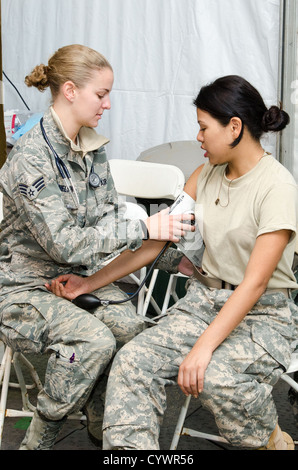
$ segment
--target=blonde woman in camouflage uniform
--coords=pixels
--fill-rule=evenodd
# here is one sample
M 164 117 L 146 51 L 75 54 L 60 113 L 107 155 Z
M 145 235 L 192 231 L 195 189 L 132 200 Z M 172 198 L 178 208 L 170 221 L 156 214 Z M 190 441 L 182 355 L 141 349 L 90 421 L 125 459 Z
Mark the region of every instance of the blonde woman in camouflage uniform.
M 268 153 L 263 150 L 260 141 L 263 132 L 277 132 L 285 128 L 289 120 L 288 114 L 275 106 L 267 109 L 259 93 L 241 77 L 229 76 L 220 79 L 202 89 L 195 102 L 200 130 L 197 138 L 206 152 L 207 163 L 192 175 L 184 190 L 204 208 L 204 234 L 205 249 L 201 269 L 194 269 L 184 258 L 178 268 L 191 275 L 186 296 L 173 306 L 157 325 L 143 332 L 122 348 L 114 359 L 107 388 L 104 425 L 104 449 L 159 449 L 159 431 L 166 405 L 165 386 L 177 382 L 185 394 L 200 398 L 201 403 L 213 413 L 220 433 L 234 446 L 275 450 L 293 450 L 294 446 L 292 438 L 280 429 L 276 410 L 272 396 L 272 388 L 289 364 L 294 341 L 297 337 L 298 314 L 290 293 L 297 285 L 292 269 L 295 248 L 297 189 L 293 176 Z M 103 285 L 128 267 L 132 270 L 142 265 L 142 256 L 148 261 L 150 257 L 150 247 L 144 246 L 138 252 L 123 254 L 105 270 L 83 280 L 72 279 L 57 293 L 72 296 Z
M 104 111 L 110 109 L 110 94 L 113 83 L 113 72 L 109 63 L 101 54 L 85 46 L 71 45 L 59 49 L 50 59 L 48 65 L 37 66 L 25 80 L 28 86 L 35 86 L 41 91 L 50 86 L 53 101 L 42 121 L 16 143 L 0 173 L 0 189 L 3 194 L 4 219 L 1 225 L 0 244 L 0 338 L 15 350 L 24 352 L 49 354 L 44 387 L 38 396 L 37 409 L 20 449 L 50 449 L 67 416 L 84 408 L 87 418 L 89 436 L 100 446 L 102 418 L 102 409 L 99 397 L 104 381 L 95 382 L 102 377 L 116 350 L 144 329 L 144 323 L 130 302 L 95 311 L 93 315 L 54 295 L 43 286 L 61 273 L 93 274 L 111 254 L 124 247 L 134 251 L 141 246 L 144 235 L 140 220 L 124 221 L 123 208 L 119 206 L 104 147 L 109 141 L 94 131 Z M 158 214 L 148 219 L 151 238 L 157 238 L 158 229 L 168 230 L 167 235 L 169 239 L 177 240 L 184 229 L 189 230 L 189 226 L 181 223 L 179 217 L 170 217 L 166 214 Z M 100 295 L 117 300 L 126 297 L 117 287 L 111 285 L 104 288 Z M 62 177 L 61 167 L 70 174 L 71 178 Z M 90 177 L 97 179 L 97 186 L 91 185 Z M 60 159 L 55 159 L 55 151 Z

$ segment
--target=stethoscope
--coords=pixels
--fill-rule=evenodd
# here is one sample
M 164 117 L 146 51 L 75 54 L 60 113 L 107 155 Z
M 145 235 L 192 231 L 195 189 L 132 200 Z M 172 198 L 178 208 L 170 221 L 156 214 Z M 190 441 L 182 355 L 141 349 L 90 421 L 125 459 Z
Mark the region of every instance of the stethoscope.
M 74 210 L 78 209 L 80 204 L 77 192 L 72 180 L 70 173 L 68 170 L 66 165 L 56 152 L 48 138 L 43 125 L 43 117 L 40 120 L 40 125 L 43 137 L 53 154 L 54 155 L 57 168 L 67 187 L 68 191 L 72 196 L 75 206 L 68 206 L 68 208 Z M 101 179 L 98 174 L 94 170 L 94 166 L 92 162 L 91 170 L 88 179 L 90 187 L 94 189 L 98 188 L 101 184 Z

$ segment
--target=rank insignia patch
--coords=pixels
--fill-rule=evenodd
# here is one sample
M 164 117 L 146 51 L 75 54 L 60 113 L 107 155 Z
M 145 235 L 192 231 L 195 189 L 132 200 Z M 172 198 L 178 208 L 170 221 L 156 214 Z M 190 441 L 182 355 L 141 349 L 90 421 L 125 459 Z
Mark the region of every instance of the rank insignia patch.
M 43 177 L 39 177 L 31 186 L 27 186 L 29 185 L 23 183 L 19 183 L 19 186 L 20 192 L 30 200 L 31 200 L 35 199 L 40 192 L 45 188 L 45 184 L 44 179 Z

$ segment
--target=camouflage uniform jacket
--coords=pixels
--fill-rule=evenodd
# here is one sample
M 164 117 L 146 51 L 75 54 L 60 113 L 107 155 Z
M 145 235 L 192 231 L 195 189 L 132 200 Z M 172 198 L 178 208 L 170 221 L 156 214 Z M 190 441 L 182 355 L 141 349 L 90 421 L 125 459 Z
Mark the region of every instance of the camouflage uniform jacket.
M 102 263 L 111 254 L 124 247 L 134 250 L 142 245 L 142 230 L 139 220 L 126 221 L 122 218 L 123 208 L 122 204 L 118 204 L 117 195 L 107 160 L 104 146 L 109 140 L 96 134 L 93 129 L 82 128 L 79 134 L 81 146 L 84 150 L 84 135 L 93 133 L 91 141 L 98 144 L 92 150 L 77 152 L 73 151 L 70 140 L 60 130 L 49 108 L 44 117 L 43 124 L 49 140 L 59 156 L 64 162 L 71 175 L 72 184 L 76 189 L 80 204 L 75 210 L 73 200 L 73 191 L 69 191 L 57 168 L 54 155 L 45 141 L 39 124 L 21 138 L 13 148 L 0 172 L 0 190 L 3 194 L 3 208 L 4 218 L 0 227 L 0 302 L 7 293 L 25 290 L 39 286 L 63 273 L 74 273 L 88 276 L 99 269 Z M 88 180 L 92 165 L 96 174 L 100 176 L 100 185 L 95 189 L 90 187 Z

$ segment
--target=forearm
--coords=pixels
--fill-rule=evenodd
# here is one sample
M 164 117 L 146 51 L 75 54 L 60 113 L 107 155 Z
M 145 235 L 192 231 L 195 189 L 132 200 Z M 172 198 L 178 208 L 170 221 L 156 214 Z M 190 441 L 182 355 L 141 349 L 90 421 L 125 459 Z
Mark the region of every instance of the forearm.
M 122 253 L 118 257 L 103 268 L 87 278 L 85 280 L 88 285 L 88 291 L 91 292 L 118 280 L 127 275 L 138 270 L 143 267 L 152 263 L 164 246 L 166 242 L 162 242 L 153 240 L 148 240 L 143 242 L 142 246 L 134 252 L 127 250 Z
M 160 258 L 156 264 L 155 268 L 159 269 L 160 270 L 165 271 L 171 274 L 176 274 L 178 271 L 178 267 L 184 255 L 183 253 L 175 248 L 170 248 L 165 251 L 164 255 Z

